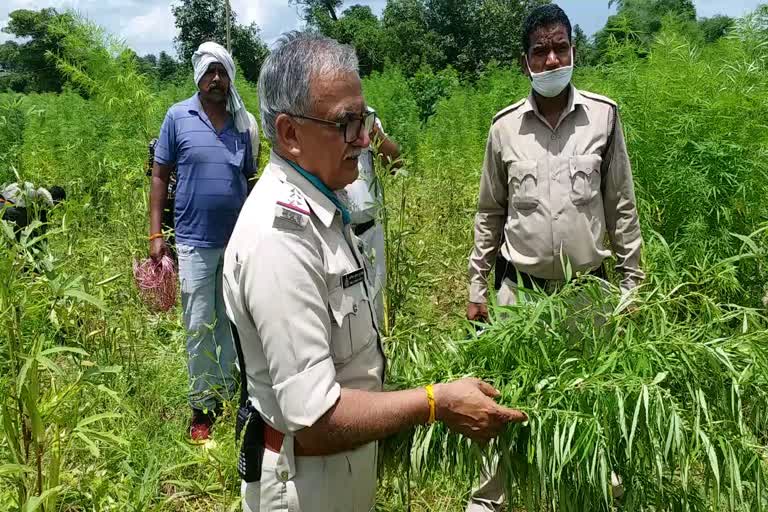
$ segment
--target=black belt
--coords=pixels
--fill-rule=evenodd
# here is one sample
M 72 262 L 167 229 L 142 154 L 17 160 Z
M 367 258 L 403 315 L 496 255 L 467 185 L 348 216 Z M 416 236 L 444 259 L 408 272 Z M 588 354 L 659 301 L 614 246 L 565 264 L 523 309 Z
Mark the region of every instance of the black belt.
M 375 220 L 371 220 L 362 224 L 358 224 L 353 226 L 353 231 L 356 236 L 360 236 L 367 231 L 375 226 Z
M 499 254 L 497 256 L 495 268 L 495 278 L 494 285 L 496 292 L 500 289 L 504 279 L 507 278 L 518 285 L 530 290 L 534 290 L 534 285 L 543 290 L 549 280 L 537 277 L 517 270 L 514 265 Z M 588 274 L 598 277 L 602 279 L 606 279 L 606 275 L 602 265 L 597 268 L 588 272 Z

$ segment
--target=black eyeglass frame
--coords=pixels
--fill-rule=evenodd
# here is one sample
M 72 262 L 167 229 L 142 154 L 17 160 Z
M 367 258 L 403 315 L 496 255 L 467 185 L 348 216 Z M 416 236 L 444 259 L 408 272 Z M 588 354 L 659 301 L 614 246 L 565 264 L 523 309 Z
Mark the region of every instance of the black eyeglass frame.
M 371 111 L 368 111 L 358 118 L 349 119 L 343 122 L 329 120 L 308 116 L 298 115 L 287 112 L 281 112 L 287 115 L 300 119 L 304 119 L 335 127 L 342 132 L 344 136 L 344 140 L 347 144 L 356 142 L 360 137 L 360 128 L 365 127 L 367 132 L 370 134 L 375 126 L 375 121 L 377 116 L 375 112 Z M 350 141 L 347 131 L 349 125 L 354 122 L 360 122 L 361 124 L 354 133 L 354 137 Z

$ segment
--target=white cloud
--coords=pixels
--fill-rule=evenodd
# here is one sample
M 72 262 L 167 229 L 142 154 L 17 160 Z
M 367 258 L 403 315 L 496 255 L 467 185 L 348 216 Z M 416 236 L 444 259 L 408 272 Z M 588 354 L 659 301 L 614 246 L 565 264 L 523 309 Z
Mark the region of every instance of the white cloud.
M 7 23 L 9 13 L 17 9 L 32 9 L 37 10 L 52 6 L 60 11 L 72 10 L 104 28 L 108 33 L 122 39 L 139 54 L 154 53 L 164 50 L 173 53 L 173 39 L 176 34 L 173 17 L 170 10 L 170 2 L 158 2 L 154 0 L 9 0 L 0 6 L 0 18 L 4 27 Z M 10 35 L 0 32 L 0 41 L 10 39 Z
M 148 53 L 157 53 L 161 50 L 169 51 L 172 55 L 171 47 L 173 38 L 178 34 L 174 24 L 174 18 L 169 4 L 161 4 L 152 8 L 148 13 L 129 18 L 122 28 L 121 33 L 128 45 L 141 55 Z
M 254 22 L 260 27 L 262 36 L 269 44 L 283 32 L 299 28 L 301 24 L 297 7 L 289 4 L 286 0 L 261 0 L 254 2 L 250 0 L 231 0 L 231 6 L 237 15 L 239 23 L 248 24 Z

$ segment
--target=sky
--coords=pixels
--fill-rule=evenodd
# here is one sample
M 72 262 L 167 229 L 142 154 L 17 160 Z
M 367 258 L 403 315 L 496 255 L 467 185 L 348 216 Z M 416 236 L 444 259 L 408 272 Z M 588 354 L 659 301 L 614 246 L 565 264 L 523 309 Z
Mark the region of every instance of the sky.
M 7 24 L 9 13 L 17 9 L 32 9 L 37 10 L 47 7 L 54 7 L 60 10 L 73 9 L 103 27 L 110 33 L 122 39 L 139 54 L 159 53 L 162 49 L 174 55 L 173 39 L 176 35 L 170 2 L 154 0 L 3 0 L 0 6 L 0 28 Z M 268 42 L 272 42 L 284 31 L 300 28 L 300 22 L 296 6 L 288 5 L 288 0 L 229 0 L 240 22 L 250 23 L 255 21 L 261 29 L 262 37 Z M 609 15 L 608 0 L 559 0 L 559 4 L 570 17 L 573 24 L 579 24 L 589 36 L 603 27 Z M 747 13 L 766 0 L 695 0 L 698 15 L 705 18 L 720 13 L 736 17 Z M 356 4 L 369 5 L 378 15 L 386 4 L 386 0 L 344 0 L 344 7 Z M 0 43 L 11 37 L 7 34 L 0 32 Z

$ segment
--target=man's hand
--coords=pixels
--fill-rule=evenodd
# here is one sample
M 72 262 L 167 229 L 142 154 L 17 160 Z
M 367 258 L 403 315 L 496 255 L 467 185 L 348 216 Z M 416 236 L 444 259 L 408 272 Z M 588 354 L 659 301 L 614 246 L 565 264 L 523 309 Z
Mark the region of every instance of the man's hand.
M 166 242 L 161 236 L 160 238 L 156 238 L 150 241 L 150 257 L 155 261 L 159 261 L 164 256 L 170 254 Z
M 488 309 L 486 304 L 470 302 L 467 308 L 467 319 L 471 321 L 488 321 Z
M 500 393 L 490 385 L 478 379 L 472 378 L 467 378 L 445 384 L 438 384 L 434 386 L 436 414 L 436 419 L 442 421 L 450 428 L 474 440 L 487 441 L 497 436 L 505 425 L 510 422 L 517 423 L 527 421 L 527 415 L 521 411 L 499 405 L 493 399 L 498 397 Z

